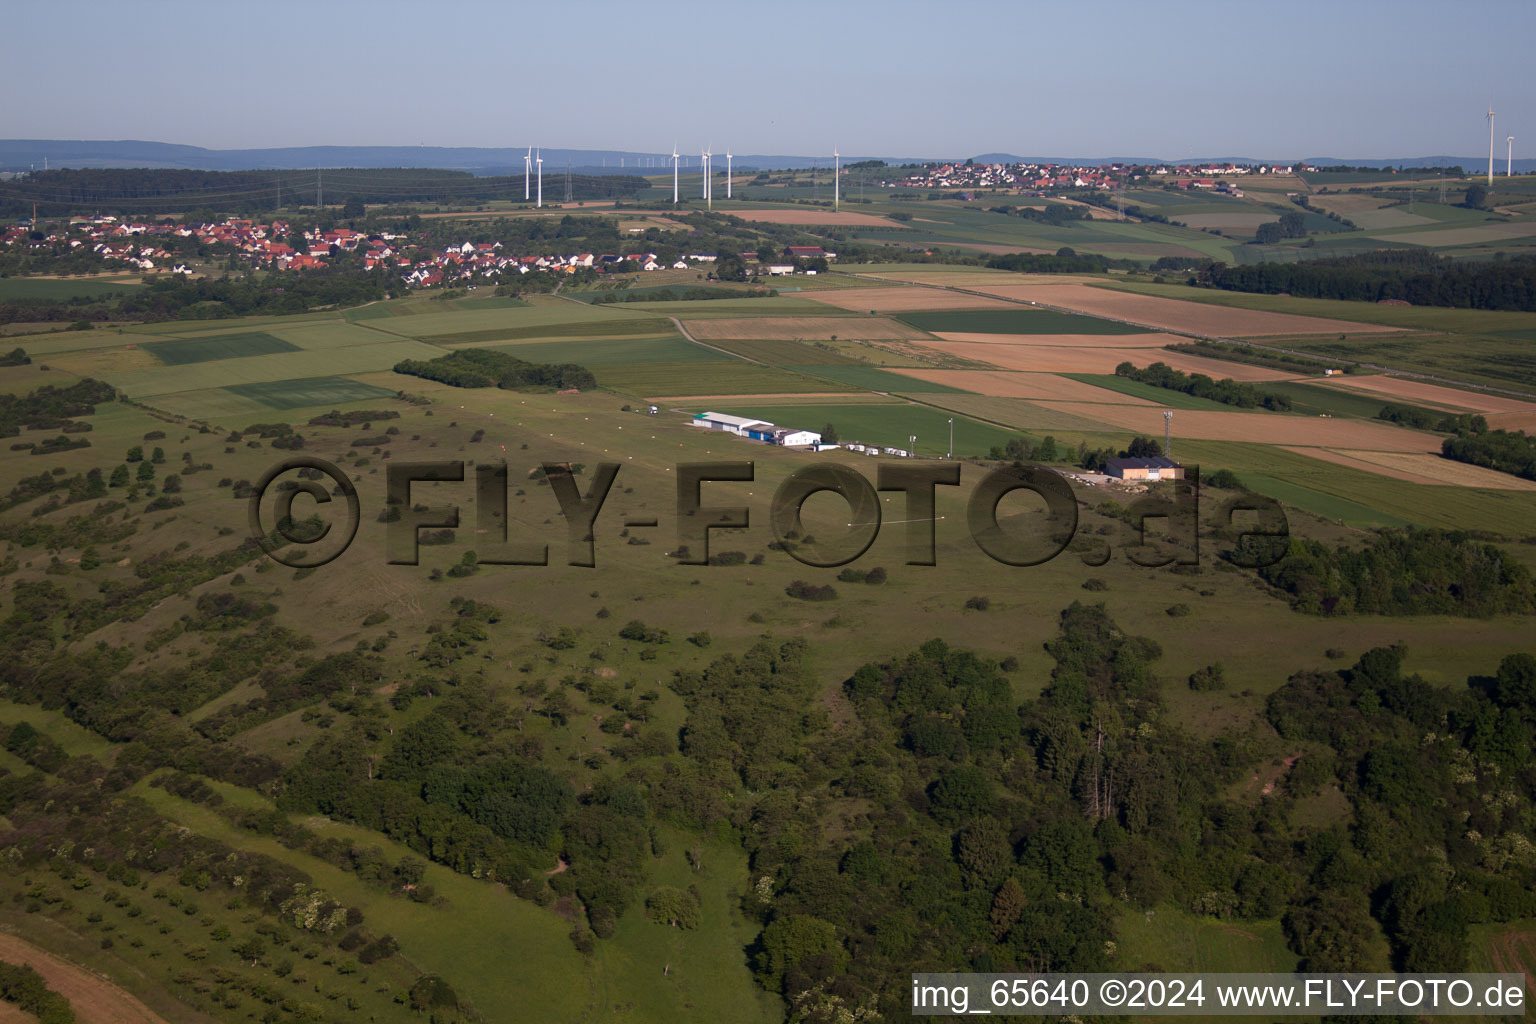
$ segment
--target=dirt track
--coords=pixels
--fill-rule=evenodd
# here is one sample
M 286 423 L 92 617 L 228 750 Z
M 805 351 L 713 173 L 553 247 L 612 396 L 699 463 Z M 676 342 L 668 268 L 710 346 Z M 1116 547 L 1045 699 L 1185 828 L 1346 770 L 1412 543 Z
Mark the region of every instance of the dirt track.
M 67 998 L 82 1024 L 168 1024 L 164 1020 L 133 996 L 110 982 L 85 969 L 47 952 L 12 934 L 0 931 L 0 958 L 11 963 L 28 965 L 42 975 L 50 988 Z

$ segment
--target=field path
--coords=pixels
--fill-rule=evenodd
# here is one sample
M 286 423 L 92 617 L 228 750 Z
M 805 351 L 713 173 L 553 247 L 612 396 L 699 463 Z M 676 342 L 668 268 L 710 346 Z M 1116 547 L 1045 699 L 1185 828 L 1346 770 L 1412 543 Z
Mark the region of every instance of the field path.
M 709 344 L 697 338 L 687 329 L 679 318 L 674 316 L 667 317 L 685 340 L 710 350 L 721 353 L 735 359 L 739 359 L 759 365 L 769 365 L 750 357 L 726 350 Z
M 0 930 L 0 960 L 30 966 L 44 978 L 50 988 L 67 998 L 82 1024 L 168 1024 L 165 1020 L 127 992 L 100 976 L 41 949 L 15 935 Z

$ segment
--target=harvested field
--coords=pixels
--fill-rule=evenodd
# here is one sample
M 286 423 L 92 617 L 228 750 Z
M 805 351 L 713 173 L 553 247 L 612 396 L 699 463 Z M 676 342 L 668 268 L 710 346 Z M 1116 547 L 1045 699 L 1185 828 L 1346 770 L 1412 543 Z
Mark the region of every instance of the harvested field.
M 806 293 L 801 297 L 843 309 L 863 313 L 873 310 L 881 313 L 926 310 L 1004 308 L 1013 304 L 980 296 L 966 295 L 934 288 L 909 286 L 899 287 Z
M 1500 242 L 1505 240 L 1536 235 L 1536 225 L 1527 220 L 1511 223 L 1486 224 L 1467 227 L 1450 228 L 1370 236 L 1378 239 L 1407 244 L 1434 247 L 1458 246 Z
M 1149 406 L 1153 403 L 1127 395 L 1120 395 L 1092 385 L 1054 374 L 1004 371 L 921 369 L 893 369 L 891 372 L 985 396 L 1054 401 L 1098 402 Z
M 1264 412 L 1179 410 L 1173 417 L 1173 436 L 1202 440 L 1219 440 L 1264 443 L 1280 446 L 1322 447 L 1394 452 L 1439 453 L 1440 437 L 1368 420 L 1310 417 Z M 1092 417 L 1150 437 L 1161 436 L 1163 425 L 1162 409 L 1155 407 L 1070 403 L 1054 403 L 1054 407 Z
M 824 225 L 902 227 L 899 223 L 885 217 L 859 213 L 812 209 L 748 209 L 722 211 L 749 221 L 788 225 Z
M 127 992 L 89 971 L 43 950 L 16 936 L 0 931 L 0 961 L 29 966 L 44 978 L 49 988 L 67 998 L 82 1024 L 166 1024 L 165 1020 Z
M 1531 481 L 1493 470 L 1444 458 L 1436 454 L 1349 450 L 1294 449 L 1288 450 L 1396 478 L 1422 484 L 1517 491 L 1536 491 L 1536 481 Z
M 775 318 L 759 318 L 683 321 L 690 334 L 701 340 L 724 339 L 798 340 L 803 339 L 826 340 L 833 338 L 863 340 L 918 340 L 930 337 L 925 331 L 894 320 L 880 317 L 791 317 Z
M 978 289 L 997 296 L 1026 300 L 1169 330 L 1219 337 L 1391 332 L 1394 328 L 1352 322 L 1214 306 L 1207 304 L 1149 297 L 1084 285 L 1035 286 L 1031 285 L 985 286 Z
M 1283 371 L 1167 351 L 1162 347 L 1171 336 L 1155 334 L 1111 336 L 1086 335 L 1005 335 L 947 333 L 939 335 L 943 343 L 925 342 L 923 346 L 952 356 L 981 361 L 1006 370 L 1053 372 L 1112 373 L 1119 363 L 1128 360 L 1143 366 L 1159 361 L 1187 373 L 1202 373 L 1217 379 L 1228 378 L 1247 382 L 1289 379 L 1290 375 Z
M 983 271 L 972 269 L 965 270 L 879 271 L 860 275 L 868 278 L 945 287 L 968 288 L 980 286 L 1086 284 L 1102 281 L 1102 277 L 1091 275 L 1051 274 L 1022 274 L 998 270 Z
M 1507 397 L 1448 387 L 1387 375 L 1345 375 L 1306 381 L 1353 391 L 1365 391 L 1381 395 L 1387 399 L 1452 410 L 1488 413 L 1536 413 L 1536 404 Z

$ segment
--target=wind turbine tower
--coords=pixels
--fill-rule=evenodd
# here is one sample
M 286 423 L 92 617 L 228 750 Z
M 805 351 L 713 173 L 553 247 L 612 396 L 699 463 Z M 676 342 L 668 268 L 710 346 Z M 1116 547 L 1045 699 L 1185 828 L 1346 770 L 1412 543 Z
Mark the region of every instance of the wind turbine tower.
M 1172 410 L 1165 410 L 1163 414 L 1165 422 L 1165 435 L 1164 456 L 1170 459 L 1172 458 L 1171 447 L 1171 422 L 1173 415 Z
M 540 151 L 536 158 L 537 170 L 537 195 L 536 206 L 542 208 L 542 156 Z
M 674 172 L 674 189 L 673 202 L 676 206 L 679 201 L 679 187 L 678 168 L 679 154 L 674 143 L 674 151 L 672 155 L 672 159 Z
M 840 170 L 839 155 L 835 147 L 834 150 L 834 211 L 838 209 L 840 197 Z
M 732 155 L 728 149 L 726 156 L 727 160 L 727 200 L 731 199 L 732 195 Z
M 525 202 L 531 198 L 530 191 L 530 182 L 532 155 L 532 149 L 530 146 L 525 157 Z
M 1507 144 L 1508 148 L 1507 155 L 1507 166 L 1506 177 L 1512 177 L 1512 144 L 1515 136 L 1507 136 Z
M 1488 174 L 1488 184 L 1491 188 L 1493 181 L 1494 123 L 1495 113 L 1490 104 L 1487 116 L 1489 127 L 1489 151 Z

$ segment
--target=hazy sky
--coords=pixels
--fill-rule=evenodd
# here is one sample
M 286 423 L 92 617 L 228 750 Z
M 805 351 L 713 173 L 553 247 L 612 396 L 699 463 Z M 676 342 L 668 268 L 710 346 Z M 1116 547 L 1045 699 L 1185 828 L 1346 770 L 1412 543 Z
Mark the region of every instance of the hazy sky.
M 1497 153 L 1513 133 L 1517 155 L 1536 153 L 1536 5 L 1527 0 L 1443 2 L 1350 0 L 991 3 L 949 0 L 867 2 L 563 2 L 458 4 L 266 0 L 260 3 L 55 0 L 7 5 L 0 138 L 141 139 L 227 148 L 340 144 L 560 147 L 695 151 L 706 143 L 744 153 L 893 155 L 954 156 L 996 151 L 1065 156 L 1397 157 L 1486 154 L 1489 99 L 1497 110 Z

